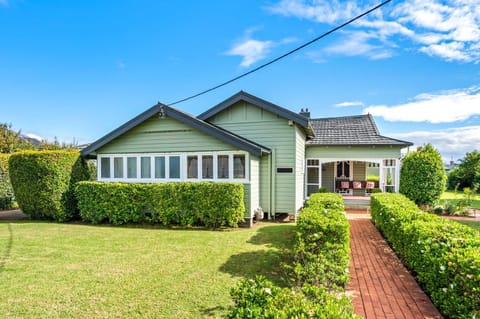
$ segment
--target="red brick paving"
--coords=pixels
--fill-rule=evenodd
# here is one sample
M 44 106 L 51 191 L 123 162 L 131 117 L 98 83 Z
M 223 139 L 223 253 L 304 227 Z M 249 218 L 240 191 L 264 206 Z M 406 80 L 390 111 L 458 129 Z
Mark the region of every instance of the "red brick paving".
M 353 305 L 356 313 L 368 319 L 379 318 L 411 319 L 424 318 L 442 318 L 442 317 L 429 298 L 420 288 L 413 277 L 406 269 L 375 227 L 366 214 L 351 214 L 347 213 L 351 228 L 351 242 L 350 283 L 347 287 L 347 293 L 353 296 Z

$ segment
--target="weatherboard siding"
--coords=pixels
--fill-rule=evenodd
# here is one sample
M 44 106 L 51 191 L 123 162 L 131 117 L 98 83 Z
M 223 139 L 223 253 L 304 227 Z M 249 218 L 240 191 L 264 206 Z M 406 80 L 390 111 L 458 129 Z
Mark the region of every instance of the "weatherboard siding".
M 97 154 L 107 153 L 111 154 L 116 153 L 145 153 L 180 152 L 221 151 L 229 151 L 236 150 L 234 147 L 218 139 L 189 126 L 171 118 L 160 119 L 158 116 L 154 116 L 97 150 Z
M 355 160 L 353 159 L 390 158 L 400 158 L 401 152 L 399 147 L 379 146 L 371 147 L 373 146 L 307 146 L 306 151 L 306 158 L 319 158 L 348 159 Z
M 304 206 L 303 205 L 305 196 L 304 192 L 305 188 L 305 145 L 306 137 L 303 131 L 297 126 L 295 126 L 295 147 L 296 149 L 295 166 L 294 170 L 295 174 L 295 209 L 297 210 Z
M 260 206 L 259 201 L 259 157 L 250 156 L 250 175 L 249 194 L 249 210 L 246 209 L 246 217 L 254 217 L 254 211 Z
M 260 165 L 260 204 L 265 211 L 274 212 L 281 212 L 294 214 L 296 210 L 296 202 L 294 198 L 296 193 L 296 183 L 295 179 L 296 161 L 296 135 L 295 124 L 290 125 L 288 120 L 244 101 L 240 101 L 209 119 L 210 122 L 243 137 L 251 140 L 264 146 L 272 149 L 272 153 L 268 156 L 263 156 Z M 276 173 L 277 167 L 288 168 L 292 168 L 295 173 Z M 270 180 L 275 180 L 272 189 L 274 193 L 274 201 L 270 201 L 269 197 L 271 185 Z M 269 164 L 271 159 L 273 167 Z M 269 173 L 272 172 L 274 176 Z
M 321 185 L 322 187 L 326 187 L 328 192 L 333 192 L 335 191 L 335 187 L 334 183 L 335 183 L 334 173 L 334 169 L 335 165 L 333 161 L 328 163 L 323 163 L 322 166 L 322 176 L 321 180 L 322 184 Z

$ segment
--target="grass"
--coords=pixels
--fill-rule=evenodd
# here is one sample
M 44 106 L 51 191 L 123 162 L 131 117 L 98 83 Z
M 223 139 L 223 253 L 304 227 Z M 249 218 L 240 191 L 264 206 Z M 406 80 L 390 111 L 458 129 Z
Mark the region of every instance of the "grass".
M 478 221 L 460 220 L 455 220 L 460 223 L 468 226 L 472 228 L 478 230 L 476 231 L 480 232 L 480 222 Z
M 455 201 L 465 198 L 465 196 L 463 192 L 459 192 L 455 193 L 454 191 L 447 191 L 442 194 L 442 195 L 440 199 L 442 200 Z M 471 207 L 473 208 L 480 209 L 480 194 L 477 194 L 472 196 L 472 203 Z
M 229 231 L 181 230 L 150 228 L 127 228 L 17 221 L 0 223 L 0 318 L 218 318 L 225 314 L 231 302 L 228 292 L 241 277 L 251 278 L 256 274 L 263 274 L 278 284 L 285 284 L 286 280 L 279 266 L 280 262 L 289 260 L 285 249 L 290 249 L 294 236 L 294 224 L 265 224 L 255 228 Z

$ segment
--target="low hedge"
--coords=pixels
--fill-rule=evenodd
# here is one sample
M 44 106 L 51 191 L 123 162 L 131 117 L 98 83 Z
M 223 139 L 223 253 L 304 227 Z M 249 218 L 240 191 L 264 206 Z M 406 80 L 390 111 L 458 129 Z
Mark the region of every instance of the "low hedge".
M 75 191 L 82 220 L 95 224 L 105 222 L 117 225 L 129 223 L 148 223 L 168 225 L 200 225 L 208 227 L 236 227 L 244 218 L 245 209 L 243 184 L 235 183 L 214 183 L 204 182 L 194 183 L 190 182 L 180 183 L 112 183 L 83 181 L 76 185 Z
M 53 151 L 25 151 L 12 154 L 9 160 L 9 169 L 11 181 L 18 204 L 24 213 L 33 219 L 47 219 L 62 222 L 69 220 L 76 219 L 78 215 L 75 197 L 73 193 L 73 186 L 77 181 L 89 179 L 88 170 L 85 162 L 80 156 L 78 151 L 71 150 L 67 151 L 63 150 L 57 150 Z
M 294 288 L 280 288 L 275 286 L 263 277 L 247 280 L 242 280 L 231 292 L 235 305 L 226 318 L 339 318 L 361 318 L 353 313 L 353 308 L 349 299 L 342 293 L 344 286 L 348 281 L 349 251 L 349 224 L 344 213 L 344 204 L 340 195 L 324 193 L 311 194 L 310 200 L 300 214 L 297 224 L 297 234 L 293 252 L 294 256 L 293 265 L 286 265 L 286 269 L 293 270 L 295 279 Z
M 243 280 L 230 292 L 235 305 L 228 314 L 226 318 L 233 319 L 279 319 L 302 318 L 333 319 L 360 319 L 361 317 L 354 314 L 352 306 L 349 299 L 343 295 L 328 294 L 324 289 L 313 286 L 307 284 L 300 288 L 293 289 L 277 287 L 263 277 L 257 276 L 255 279 Z
M 347 270 L 349 265 L 349 223 L 344 213 L 345 209 L 342 197 L 337 194 L 330 193 L 324 194 L 319 193 L 311 195 L 306 207 L 302 211 L 297 222 L 297 232 L 296 241 L 294 249 L 295 259 L 293 268 L 298 281 L 302 283 L 307 283 L 328 289 L 342 289 L 349 279 Z
M 424 288 L 440 311 L 448 318 L 475 318 L 480 308 L 480 236 L 477 231 L 467 226 L 421 211 L 408 199 L 402 195 L 396 194 L 375 194 L 371 200 L 373 221 L 408 267 L 417 275 L 417 280 Z
M 15 205 L 13 188 L 10 181 L 9 173 L 9 169 L 8 162 L 11 154 L 0 154 L 0 209 L 9 209 L 14 208 Z

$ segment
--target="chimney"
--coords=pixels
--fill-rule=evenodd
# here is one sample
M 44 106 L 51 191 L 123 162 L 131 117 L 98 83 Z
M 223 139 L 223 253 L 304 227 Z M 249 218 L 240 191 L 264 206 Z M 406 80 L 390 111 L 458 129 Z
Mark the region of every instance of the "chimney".
M 310 112 L 307 107 L 304 111 L 303 107 L 299 113 L 301 115 L 309 119 L 310 119 Z

